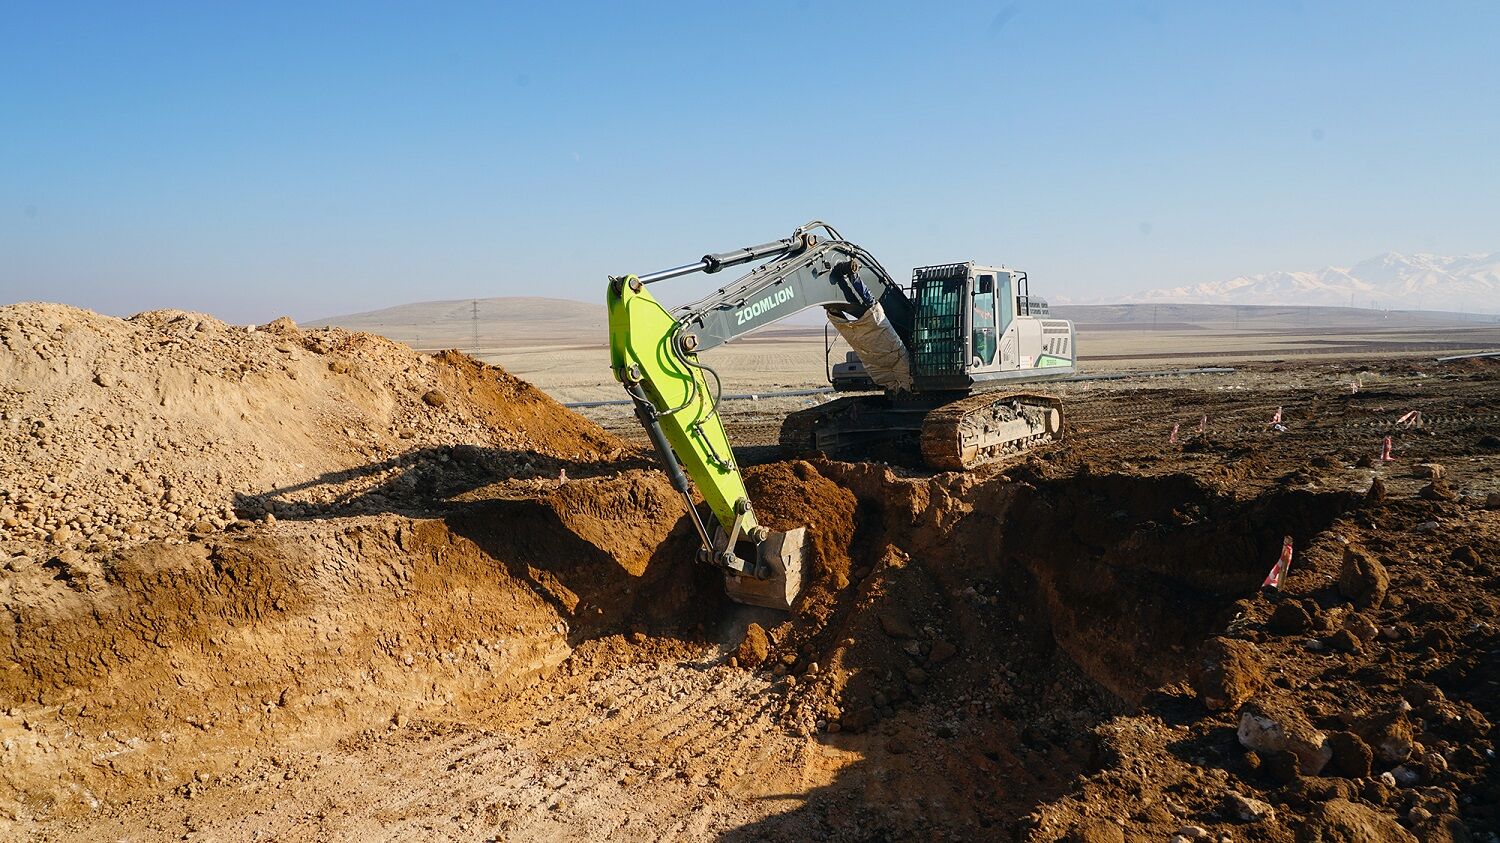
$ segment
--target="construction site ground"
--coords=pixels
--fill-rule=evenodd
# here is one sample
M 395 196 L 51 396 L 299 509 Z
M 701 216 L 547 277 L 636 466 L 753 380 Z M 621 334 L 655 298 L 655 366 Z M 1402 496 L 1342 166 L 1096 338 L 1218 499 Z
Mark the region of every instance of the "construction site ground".
M 509 374 L 454 353 L 434 357 L 370 336 L 275 323 L 253 332 L 176 311 L 118 321 L 55 305 L 0 308 L 0 427 L 0 620 L 0 840 L 778 840 L 1273 841 L 1500 840 L 1500 779 L 1494 756 L 1500 689 L 1500 361 L 1403 358 L 1252 363 L 1231 374 L 1063 384 L 1068 438 L 1029 457 L 968 474 L 930 473 L 893 446 L 870 460 L 777 460 L 772 446 L 781 415 L 813 398 L 726 406 L 756 510 L 772 529 L 809 526 L 814 548 L 805 594 L 790 614 L 730 604 L 715 573 L 699 564 L 682 504 L 625 417 L 606 407 L 585 420 Z M 1294 554 L 1280 590 L 1261 587 L 1289 536 Z

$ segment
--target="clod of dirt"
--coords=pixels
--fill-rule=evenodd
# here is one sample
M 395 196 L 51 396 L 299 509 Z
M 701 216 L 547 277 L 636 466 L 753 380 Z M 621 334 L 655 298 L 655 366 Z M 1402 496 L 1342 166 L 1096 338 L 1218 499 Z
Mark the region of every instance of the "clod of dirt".
M 1271 781 L 1279 785 L 1289 784 L 1297 780 L 1300 775 L 1300 765 L 1297 755 L 1288 750 L 1280 750 L 1261 755 L 1261 767 Z
M 1124 843 L 1125 838 L 1123 827 L 1115 821 L 1098 818 L 1082 821 L 1074 827 L 1066 839 L 1070 843 Z
M 1253 643 L 1220 637 L 1216 637 L 1205 643 L 1194 685 L 1204 705 L 1214 711 L 1234 708 L 1250 698 L 1262 685 L 1264 673 L 1264 658 L 1261 652 Z
M 872 706 L 864 706 L 854 709 L 844 714 L 841 721 L 843 730 L 856 733 L 861 732 L 877 722 L 879 718 L 879 712 Z
M 1381 478 L 1375 477 L 1372 481 L 1365 498 L 1365 502 L 1370 505 L 1377 505 L 1383 503 L 1386 499 L 1387 493 L 1385 484 Z
M 1471 545 L 1461 545 L 1453 550 L 1449 557 L 1454 561 L 1473 567 L 1477 567 L 1483 565 L 1483 560 L 1479 552 Z
M 631 470 L 611 478 L 585 479 L 558 484 L 545 498 L 558 519 L 572 533 L 602 551 L 632 577 L 642 576 L 653 559 L 664 553 L 663 543 L 674 529 L 682 499 L 664 475 L 657 471 Z
M 1291 635 L 1305 632 L 1312 626 L 1312 619 L 1307 610 L 1298 602 L 1288 600 L 1277 604 L 1267 622 L 1267 628 L 1272 632 L 1284 635 Z
M 430 406 L 437 407 L 444 406 L 447 402 L 447 396 L 440 390 L 429 390 L 422 395 L 422 400 Z
M 928 663 L 934 665 L 943 663 L 958 653 L 958 648 L 953 644 L 943 639 L 939 638 L 932 642 L 930 651 L 927 658 Z
M 1379 627 L 1365 615 L 1361 613 L 1356 612 L 1348 615 L 1344 618 L 1343 627 L 1362 643 L 1367 644 L 1375 640 L 1379 634 Z
M 1308 823 L 1297 832 L 1298 843 L 1417 843 L 1417 838 L 1400 825 L 1394 818 L 1358 803 L 1343 799 L 1333 799 L 1316 808 Z
M 260 331 L 286 337 L 295 337 L 299 331 L 298 327 L 294 321 L 290 317 L 282 316 L 260 327 Z
M 919 637 L 911 622 L 904 614 L 894 610 L 888 610 L 879 614 L 879 622 L 883 631 L 892 638 L 901 639 L 915 639 Z
M 1438 478 L 1421 488 L 1418 492 L 1418 497 L 1426 500 L 1443 501 L 1455 501 L 1458 497 L 1457 493 L 1451 489 L 1446 480 Z
M 1356 654 L 1362 652 L 1363 646 L 1362 641 L 1347 628 L 1342 628 L 1335 631 L 1325 642 L 1330 649 L 1338 652 Z
M 747 627 L 745 637 L 736 650 L 735 654 L 738 664 L 744 667 L 755 667 L 765 662 L 769 654 L 769 640 L 764 629 L 758 623 L 752 623 Z
M 1389 588 L 1389 576 L 1383 564 L 1362 549 L 1354 545 L 1345 547 L 1339 579 L 1339 591 L 1359 609 L 1379 608 Z
M 1392 711 L 1370 717 L 1357 725 L 1356 729 L 1365 742 L 1372 748 L 1375 758 L 1385 764 L 1396 764 L 1406 760 L 1411 754 L 1414 748 L 1414 739 L 1412 727 L 1404 712 Z
M 1362 779 L 1371 775 L 1373 760 L 1373 752 L 1368 744 L 1354 732 L 1340 731 L 1329 734 L 1329 744 L 1333 751 L 1333 758 L 1325 772 L 1350 779 Z

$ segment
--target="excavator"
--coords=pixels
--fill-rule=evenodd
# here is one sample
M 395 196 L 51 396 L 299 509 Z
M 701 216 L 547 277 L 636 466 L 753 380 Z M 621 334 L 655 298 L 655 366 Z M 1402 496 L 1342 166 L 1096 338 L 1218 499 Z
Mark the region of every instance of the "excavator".
M 887 442 L 917 442 L 925 463 L 938 470 L 966 470 L 1012 457 L 1063 437 L 1062 403 L 1055 397 L 1005 387 L 1071 375 L 1077 370 L 1073 323 L 1034 313 L 1025 272 L 967 262 L 918 267 L 904 289 L 866 250 L 846 240 L 829 224 L 815 220 L 796 228 L 788 238 L 705 256 L 695 262 L 654 272 L 609 277 L 606 297 L 612 371 L 625 389 L 670 481 L 683 497 L 700 542 L 700 560 L 724 570 L 727 595 L 739 602 L 789 611 L 801 589 L 803 563 L 808 550 L 807 527 L 772 532 L 758 522 L 718 411 L 722 389 L 719 374 L 698 355 L 816 306 L 853 350 L 841 384 L 871 384 L 879 393 L 847 396 L 786 416 L 779 439 L 784 453 L 844 456 Z M 759 262 L 750 272 L 701 299 L 667 311 L 645 288 L 654 282 Z M 694 503 L 695 486 L 713 516 L 713 531 Z

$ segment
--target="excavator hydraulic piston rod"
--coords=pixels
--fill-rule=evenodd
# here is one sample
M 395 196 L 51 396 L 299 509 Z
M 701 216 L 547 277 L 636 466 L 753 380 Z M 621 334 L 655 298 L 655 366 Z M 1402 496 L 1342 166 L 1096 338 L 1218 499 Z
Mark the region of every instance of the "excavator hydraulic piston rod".
M 706 255 L 698 262 L 640 275 L 636 276 L 643 285 L 700 272 L 713 274 L 724 268 L 747 263 L 769 257 L 791 253 L 806 243 L 806 235 L 788 238 L 726 252 Z

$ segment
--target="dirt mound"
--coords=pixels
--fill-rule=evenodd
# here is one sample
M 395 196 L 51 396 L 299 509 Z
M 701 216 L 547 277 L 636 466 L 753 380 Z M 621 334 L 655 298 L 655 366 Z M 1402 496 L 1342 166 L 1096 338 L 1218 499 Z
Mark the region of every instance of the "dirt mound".
M 302 332 L 287 318 L 257 328 L 232 326 L 200 314 L 157 310 L 124 321 L 61 305 L 21 304 L 0 309 L 0 615 L 0 734 L 6 735 L 0 806 L 15 817 L 68 812 L 115 794 L 186 783 L 260 744 L 329 740 L 346 731 L 466 697 L 515 689 L 568 656 L 571 636 L 630 624 L 640 601 L 687 616 L 682 573 L 671 577 L 682 505 L 661 476 L 635 472 L 599 480 L 631 465 L 631 449 L 521 380 L 453 351 L 430 357 L 376 336 L 330 328 Z M 463 503 L 485 489 L 504 489 L 488 508 Z M 634 522 L 632 530 L 610 530 L 618 517 Z
M 518 379 L 452 351 L 433 357 L 375 336 L 334 329 L 301 332 L 286 318 L 260 328 L 231 326 L 202 314 L 158 310 L 123 320 L 61 305 L 19 304 L 0 308 L 0 549 L 21 550 L 48 544 L 50 551 L 223 528 L 243 516 L 260 517 L 262 506 L 239 512 L 238 501 L 282 488 L 284 506 L 325 504 L 383 481 L 381 468 L 438 459 L 441 450 L 459 444 L 484 447 L 512 473 L 551 473 L 571 462 L 596 462 L 620 456 L 622 443 Z
M 803 611 L 815 611 L 812 605 L 824 602 L 830 594 L 848 585 L 851 566 L 848 542 L 854 530 L 857 505 L 854 495 L 819 473 L 815 467 L 803 460 L 750 467 L 745 473 L 746 485 L 761 523 L 774 531 L 808 527 L 812 558 L 806 561 Z
M 178 543 L 152 540 L 88 558 L 45 564 L 11 561 L 0 582 L 7 646 L 0 658 L 0 714 L 6 764 L 0 779 L 0 816 L 64 815 L 144 790 L 178 788 L 183 793 L 276 746 L 325 746 L 352 731 L 450 707 L 464 709 L 518 690 L 567 661 L 570 672 L 678 651 L 638 631 L 672 617 L 674 628 L 698 628 L 724 610 L 715 575 L 692 562 L 692 532 L 675 494 L 661 475 L 631 472 L 615 477 L 569 481 L 544 491 L 456 508 L 442 519 L 391 515 L 279 522 Z M 600 526 L 600 506 L 641 531 L 625 544 Z M 593 641 L 572 659 L 574 646 Z

